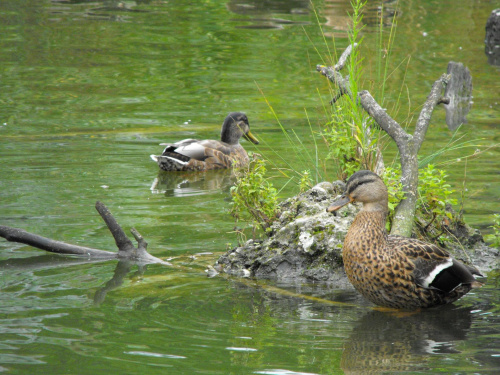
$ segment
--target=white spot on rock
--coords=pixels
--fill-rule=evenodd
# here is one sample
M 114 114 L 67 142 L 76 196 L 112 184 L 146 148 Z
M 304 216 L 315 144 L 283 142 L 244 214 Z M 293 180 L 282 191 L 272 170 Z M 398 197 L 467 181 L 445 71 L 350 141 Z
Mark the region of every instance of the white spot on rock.
M 300 234 L 299 239 L 300 242 L 304 250 L 304 251 L 309 252 L 309 251 L 311 247 L 314 243 L 314 237 L 308 232 L 304 232 Z

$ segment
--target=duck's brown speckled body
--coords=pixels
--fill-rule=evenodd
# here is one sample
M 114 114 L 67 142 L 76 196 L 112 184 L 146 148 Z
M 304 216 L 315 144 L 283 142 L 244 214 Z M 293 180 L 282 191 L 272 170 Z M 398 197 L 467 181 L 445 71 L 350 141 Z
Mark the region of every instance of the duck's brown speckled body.
M 259 143 L 257 139 L 250 133 L 250 128 L 247 116 L 243 113 L 239 112 L 232 112 L 226 118 L 222 126 L 221 135 L 221 140 L 207 140 L 187 139 L 171 144 L 161 144 L 166 146 L 161 155 L 151 155 L 152 160 L 158 163 L 159 168 L 166 171 L 201 171 L 215 169 L 225 169 L 233 167 L 242 167 L 247 165 L 249 160 L 247 153 L 243 147 L 239 143 L 240 138 L 243 137 L 255 144 Z
M 330 207 L 328 211 L 335 211 L 346 204 L 355 201 L 363 203 L 363 208 L 353 221 L 344 241 L 343 256 L 346 274 L 353 285 L 363 296 L 377 305 L 394 308 L 413 309 L 424 308 L 454 302 L 474 288 L 483 285 L 474 278 L 473 274 L 480 275 L 479 271 L 454 259 L 444 250 L 437 246 L 415 239 L 388 235 L 385 229 L 385 224 L 388 210 L 387 205 L 387 189 L 378 175 L 369 171 L 358 171 L 347 181 L 345 194 Z

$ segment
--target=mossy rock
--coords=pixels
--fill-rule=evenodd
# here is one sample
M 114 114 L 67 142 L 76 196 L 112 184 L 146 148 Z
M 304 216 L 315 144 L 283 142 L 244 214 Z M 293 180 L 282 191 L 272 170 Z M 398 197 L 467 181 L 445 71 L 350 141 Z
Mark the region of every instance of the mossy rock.
M 333 184 L 324 182 L 303 193 L 288 199 L 280 204 L 280 215 L 272 225 L 268 237 L 261 241 L 249 240 L 243 245 L 230 250 L 220 257 L 214 266 L 215 271 L 239 276 L 252 277 L 299 283 L 306 282 L 321 282 L 332 283 L 342 287 L 350 286 L 343 270 L 342 253 L 343 241 L 352 221 L 359 210 L 355 205 L 345 206 L 337 216 L 325 211 L 336 200 L 343 189 L 342 183 Z M 443 244 L 454 256 L 466 262 L 470 261 L 484 270 L 498 267 L 499 250 L 486 247 L 479 232 L 462 223 L 458 223 L 455 230 L 454 240 Z M 469 249 L 473 248 L 474 252 L 464 251 L 464 246 Z

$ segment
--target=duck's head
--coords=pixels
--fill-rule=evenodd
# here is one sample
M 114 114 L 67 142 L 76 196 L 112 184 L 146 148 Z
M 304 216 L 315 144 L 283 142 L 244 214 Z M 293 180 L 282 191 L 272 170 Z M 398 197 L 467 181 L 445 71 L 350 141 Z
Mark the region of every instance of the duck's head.
M 386 212 L 388 209 L 388 194 L 386 186 L 380 177 L 376 174 L 367 170 L 362 170 L 353 174 L 346 183 L 345 191 L 339 200 L 336 201 L 326 210 L 333 213 L 348 203 L 359 202 L 363 203 L 363 210 L 368 211 L 379 211 Z
M 247 140 L 255 144 L 259 144 L 259 141 L 252 135 L 250 131 L 250 127 L 247 116 L 241 112 L 231 112 L 226 118 L 222 126 L 221 135 L 221 141 L 233 145 L 239 143 L 239 139 L 243 137 Z

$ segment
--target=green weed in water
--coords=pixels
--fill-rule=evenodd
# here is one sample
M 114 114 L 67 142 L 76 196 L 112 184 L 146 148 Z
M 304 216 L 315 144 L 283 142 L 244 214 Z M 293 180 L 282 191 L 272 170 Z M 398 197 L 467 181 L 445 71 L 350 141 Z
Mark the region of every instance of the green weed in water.
M 351 4 L 354 12 L 350 15 L 352 26 L 349 32 L 349 40 L 352 50 L 349 60 L 344 69 L 347 69 L 349 94 L 343 94 L 334 105 L 331 120 L 326 124 L 323 135 L 329 151 L 327 158 L 334 161 L 337 166 L 337 178 L 344 180 L 354 172 L 361 169 L 367 169 L 375 171 L 379 156 L 379 130 L 374 126 L 374 120 L 366 113 L 357 100 L 363 73 L 363 60 L 358 53 L 363 42 L 361 33 L 364 27 L 362 23 L 362 10 L 367 1 L 353 0 Z
M 500 214 L 494 214 L 493 217 L 493 225 L 489 227 L 493 229 L 493 234 L 492 234 L 485 236 L 486 241 L 491 242 L 491 246 L 496 247 L 500 247 Z
M 266 165 L 264 160 L 259 158 L 256 154 L 250 154 L 250 164 L 245 168 L 235 169 L 236 183 L 230 190 L 232 199 L 231 209 L 230 214 L 238 221 L 252 222 L 254 231 L 258 226 L 266 232 L 269 231 L 271 225 L 277 216 L 278 208 L 277 191 L 271 182 L 266 177 Z

